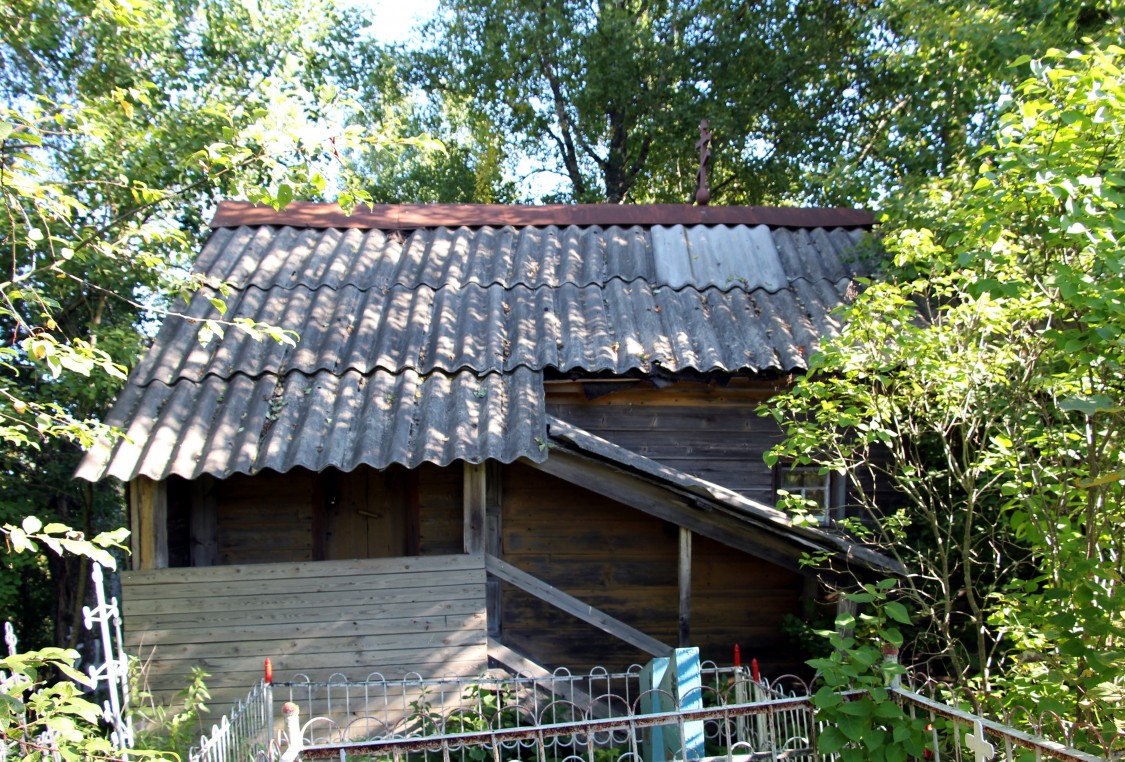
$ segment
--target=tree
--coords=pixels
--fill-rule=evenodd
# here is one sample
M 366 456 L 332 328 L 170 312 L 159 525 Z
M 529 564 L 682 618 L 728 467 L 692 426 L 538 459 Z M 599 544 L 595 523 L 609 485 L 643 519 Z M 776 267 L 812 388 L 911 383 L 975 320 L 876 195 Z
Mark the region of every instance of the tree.
M 1124 602 L 1122 598 L 1125 461 L 1125 254 L 1120 243 L 1125 236 L 1125 51 L 1112 45 L 1015 61 L 1032 73 L 1000 106 L 999 129 L 973 163 L 902 200 L 888 215 L 884 230 L 888 267 L 845 311 L 843 331 L 812 360 L 812 368 L 771 410 L 787 428 L 788 439 L 775 454 L 848 474 L 867 521 L 852 527 L 871 536 L 912 570 L 901 591 L 928 625 L 912 646 L 933 673 L 951 682 L 960 697 L 993 710 L 1021 704 L 1088 723 L 1111 735 L 1125 726 Z M 892 485 L 902 508 L 893 512 L 874 484 Z
M 708 117 L 717 136 L 715 190 L 731 201 L 759 202 L 793 195 L 798 165 L 824 155 L 839 135 L 840 121 L 823 117 L 847 102 L 844 95 L 854 74 L 865 31 L 859 6 L 810 0 L 793 3 L 762 2 L 749 5 L 702 0 L 650 3 L 616 0 L 588 4 L 559 0 L 540 4 L 518 0 L 450 0 L 429 29 L 430 46 L 416 59 L 419 82 L 429 91 L 465 104 L 504 136 L 512 172 L 524 156 L 540 170 L 565 176 L 567 187 L 554 198 L 578 201 L 687 201 L 694 192 L 698 158 L 693 146 L 701 119 Z
M 366 126 L 377 125 L 384 139 L 377 145 L 369 144 L 356 153 L 355 171 L 363 178 L 362 185 L 376 203 L 510 203 L 516 200 L 514 183 L 503 175 L 507 165 L 502 138 L 492 124 L 476 110 L 452 97 L 427 99 L 409 85 L 402 56 L 375 44 L 363 44 L 356 55 L 338 58 L 332 69 L 341 86 L 351 92 L 357 108 L 350 118 L 353 123 Z
M 712 179 L 713 203 L 802 203 L 861 206 L 880 202 L 894 191 L 955 168 L 996 126 L 995 102 L 1027 73 L 1006 65 L 1020 54 L 1040 55 L 1050 48 L 1076 45 L 1085 37 L 1119 39 L 1123 19 L 1120 5 L 1104 0 L 1044 3 L 1013 0 L 967 3 L 948 0 L 884 0 L 872 3 L 790 2 L 709 0 L 651 3 L 616 0 L 594 3 L 512 0 L 448 0 L 427 30 L 428 45 L 418 54 L 398 56 L 416 88 L 411 94 L 466 109 L 475 122 L 492 130 L 490 145 L 499 146 L 507 174 L 548 201 L 689 202 L 695 190 L 698 153 L 693 147 L 701 118 L 708 119 L 714 134 Z
M 353 40 L 360 21 L 343 15 L 327 0 L 233 4 L 211 0 L 155 1 L 18 0 L 0 7 L 0 192 L 3 202 L 0 227 L 6 265 L 0 280 L 0 420 L 1 518 L 15 524 L 28 514 L 73 525 L 90 534 L 122 524 L 120 492 L 110 485 L 80 487 L 69 480 L 83 446 L 102 431 L 97 422 L 176 292 L 215 301 L 214 330 L 256 328 L 223 322 L 221 285 L 192 282 L 183 276 L 204 230 L 204 218 L 217 196 L 239 196 L 281 205 L 298 193 L 313 197 L 329 189 L 322 170 L 360 138 L 359 128 L 335 129 L 327 123 L 348 106 L 331 84 L 329 49 L 343 55 L 340 40 Z M 29 558 L 11 561 L 0 577 L 0 598 L 19 626 L 23 642 L 76 646 L 86 572 L 79 559 L 45 561 Z M 58 586 L 48 595 L 35 583 L 49 574 Z M 58 606 L 32 610 L 25 602 Z
M 1112 42 L 1120 39 L 1125 21 L 1120 4 L 1098 0 L 1041 3 L 1022 0 L 989 0 L 983 3 L 946 0 L 884 0 L 867 6 L 870 45 L 864 53 L 866 76 L 854 79 L 852 108 L 839 110 L 839 117 L 848 120 L 835 156 L 812 168 L 809 183 L 824 185 L 828 202 L 882 205 L 888 195 L 928 182 L 931 178 L 953 172 L 996 131 L 999 99 L 1027 76 L 1027 68 L 1008 65 L 1022 55 L 1040 57 L 1053 47 L 1069 49 L 1090 38 Z
M 123 523 L 120 492 L 107 484 L 78 488 L 69 481 L 81 448 L 98 435 L 113 435 L 98 420 L 158 319 L 168 314 L 174 294 L 209 299 L 215 308 L 207 327 L 293 341 L 283 328 L 224 318 L 223 284 L 196 282 L 183 274 L 200 238 L 207 209 L 217 196 L 240 196 L 281 207 L 297 194 L 313 197 L 330 189 L 323 169 L 331 163 L 343 204 L 364 198 L 339 161 L 362 139 L 361 129 L 329 126 L 347 105 L 330 82 L 329 49 L 342 56 L 340 40 L 353 40 L 360 21 L 343 15 L 327 0 L 268 0 L 248 5 L 199 0 L 160 3 L 147 0 L 17 0 L 0 8 L 0 239 L 7 263 L 0 278 L 0 486 L 0 522 L 9 550 L 0 579 L 0 601 L 33 649 L 0 659 L 5 678 L 0 719 L 0 744 L 30 760 L 45 757 L 111 759 L 121 756 L 103 735 L 98 708 L 82 697 L 75 648 L 89 560 L 113 567 L 127 531 L 97 531 Z M 30 591 L 42 593 L 48 571 L 58 592 L 37 597 L 43 602 L 59 601 L 57 610 L 16 609 Z M 52 614 L 60 647 L 47 645 Z M 41 545 L 55 552 L 39 556 Z

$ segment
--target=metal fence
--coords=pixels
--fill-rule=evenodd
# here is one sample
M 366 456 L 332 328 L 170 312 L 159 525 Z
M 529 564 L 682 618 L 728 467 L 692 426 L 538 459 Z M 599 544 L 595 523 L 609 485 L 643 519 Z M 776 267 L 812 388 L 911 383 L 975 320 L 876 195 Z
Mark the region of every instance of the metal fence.
M 741 758 L 811 759 L 811 721 L 805 685 L 798 680 L 756 681 L 746 669 L 703 663 L 689 692 L 653 686 L 652 676 L 639 666 L 618 674 L 600 670 L 578 676 L 562 670 L 540 678 L 513 677 L 436 680 L 416 678 L 390 682 L 375 674 L 362 681 L 335 680 L 323 683 L 300 680 L 277 686 L 278 694 L 288 689 L 286 742 L 293 758 L 409 757 L 412 762 L 469 762 L 523 760 L 604 762 L 735 755 Z
M 222 723 L 190 758 L 194 762 L 232 762 L 236 760 L 373 759 L 415 762 L 647 762 L 676 759 L 814 762 L 817 730 L 809 686 L 794 677 L 770 682 L 755 680 L 743 669 L 704 664 L 693 696 L 646 686 L 645 669 L 575 675 L 563 670 L 541 678 L 501 677 L 426 679 L 416 675 L 393 681 L 376 674 L 355 682 L 340 676 L 324 683 L 304 679 L 258 688 L 231 719 Z M 914 716 L 926 719 L 931 737 L 925 757 L 933 762 L 981 762 L 990 758 L 1015 761 L 1050 759 L 1090 762 L 1101 759 L 1125 759 L 1125 738 L 1099 739 L 1085 728 L 1046 718 L 1035 728 L 1066 743 L 1050 741 L 974 715 L 913 689 L 893 688 L 897 700 Z M 275 729 L 271 701 L 285 704 Z M 1079 751 L 1065 744 L 1079 742 L 1096 753 Z
M 803 695 L 806 686 L 799 681 L 782 679 L 771 685 L 752 679 L 747 669 L 703 663 L 697 696 L 667 696 L 644 687 L 644 668 L 637 666 L 616 674 L 600 669 L 578 675 L 562 669 L 541 677 L 496 676 L 428 679 L 416 674 L 394 681 L 375 673 L 355 682 L 341 675 L 327 682 L 315 682 L 303 677 L 274 686 L 279 700 L 285 692 L 307 720 L 305 734 L 310 743 L 326 740 L 350 740 L 466 731 L 496 726 L 526 727 L 582 720 L 632 716 L 663 705 L 696 699 L 707 705 L 753 702 L 785 695 Z
M 1125 759 L 1125 735 L 1117 733 L 1106 737 L 1096 728 L 1086 724 L 1071 722 L 1052 714 L 1033 717 L 1022 711 L 1019 718 L 1010 715 L 1003 723 L 982 717 L 939 700 L 941 686 L 922 682 L 908 689 L 900 687 L 892 689 L 899 701 L 916 717 L 926 717 L 930 729 L 929 758 L 937 762 L 963 762 L 996 759 L 1019 761 L 1049 759 L 1072 760 L 1076 762 L 1093 762 Z M 1034 734 L 1016 729 L 1017 719 L 1020 726 L 1034 729 Z
M 243 762 L 277 760 L 281 754 L 280 747 L 281 739 L 276 735 L 274 717 L 274 694 L 272 685 L 263 681 L 252 689 L 245 700 L 239 702 L 229 715 L 224 716 L 212 729 L 211 733 L 201 738 L 199 745 L 189 750 L 189 761 L 194 762 Z

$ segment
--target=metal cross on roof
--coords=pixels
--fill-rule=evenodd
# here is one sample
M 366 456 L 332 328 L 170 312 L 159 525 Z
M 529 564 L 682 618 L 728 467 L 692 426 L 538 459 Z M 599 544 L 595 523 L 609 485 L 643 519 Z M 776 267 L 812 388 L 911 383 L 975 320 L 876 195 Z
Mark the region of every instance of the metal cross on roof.
M 975 762 L 985 762 L 992 759 L 995 755 L 995 749 L 994 745 L 988 742 L 984 735 L 982 723 L 978 720 L 974 722 L 974 733 L 965 737 L 965 744 L 973 754 Z
M 710 144 L 712 137 L 708 122 L 705 118 L 700 124 L 700 138 L 694 146 L 700 151 L 700 166 L 697 174 L 698 180 L 698 188 L 695 194 L 695 201 L 700 205 L 708 205 L 711 195 L 707 183 L 707 169 L 711 155 Z

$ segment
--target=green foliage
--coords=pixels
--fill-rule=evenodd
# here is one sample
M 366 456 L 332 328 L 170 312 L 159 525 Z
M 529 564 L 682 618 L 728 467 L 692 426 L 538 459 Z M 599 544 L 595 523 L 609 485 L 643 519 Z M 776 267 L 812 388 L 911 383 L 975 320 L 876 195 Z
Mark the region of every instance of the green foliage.
M 450 149 L 440 160 L 388 154 L 366 163 L 376 192 L 389 198 L 487 201 L 498 196 L 498 178 L 515 179 L 522 194 L 546 201 L 689 202 L 696 186 L 698 124 L 706 117 L 714 133 L 711 184 L 715 203 L 808 202 L 831 205 L 880 203 L 890 192 L 953 170 L 997 126 L 997 99 L 1021 80 L 1027 70 L 1005 65 L 1020 54 L 1043 55 L 1049 48 L 1074 46 L 1086 37 L 1115 40 L 1125 32 L 1120 4 L 1089 0 L 1074 2 L 891 0 L 877 3 L 692 1 L 649 3 L 626 1 L 529 3 L 524 0 L 446 0 L 427 29 L 422 52 L 381 51 L 366 58 L 360 98 L 371 114 L 424 113 L 422 130 L 439 136 Z
M 845 762 L 883 761 L 899 762 L 924 756 L 927 734 L 925 721 L 909 715 L 888 689 L 905 671 L 897 662 L 885 659 L 884 646 L 896 650 L 903 645 L 903 636 L 896 624 L 911 624 L 907 610 L 901 603 L 888 599 L 897 581 L 883 580 L 876 584 L 865 584 L 862 592 L 844 594 L 846 598 L 865 607 L 860 615 L 843 614 L 836 618 L 836 630 L 820 632 L 833 649 L 827 657 L 809 660 L 808 664 L 817 670 L 821 685 L 812 697 L 818 724 L 823 728 L 817 735 L 817 750 L 824 755 L 837 755 Z
M 359 18 L 341 13 L 330 0 L 273 0 L 232 4 L 222 0 L 73 2 L 66 0 L 16 0 L 0 8 L 0 236 L 6 264 L 0 282 L 0 458 L 0 518 L 16 525 L 28 514 L 79 527 L 88 535 L 123 523 L 119 485 L 79 486 L 70 479 L 84 448 L 110 432 L 99 421 L 160 320 L 180 312 L 174 298 L 206 298 L 214 308 L 201 335 L 239 329 L 259 339 L 294 343 L 293 332 L 225 314 L 226 286 L 184 275 L 206 231 L 204 218 L 219 197 L 241 197 L 278 207 L 293 199 L 337 192 L 345 205 L 366 199 L 343 160 L 355 146 L 381 143 L 358 125 L 342 126 L 352 105 L 331 79 L 332 63 L 356 45 Z M 0 601 L 28 644 L 73 645 L 82 603 L 76 594 L 87 574 L 75 558 L 14 561 L 0 569 Z
M 342 158 L 367 138 L 360 126 L 339 127 L 349 100 L 331 83 L 328 49 L 344 56 L 340 42 L 354 40 L 359 21 L 338 11 L 331 0 L 269 0 L 235 4 L 220 0 L 16 0 L 0 5 L 0 242 L 6 264 L 0 281 L 0 511 L 10 555 L 0 570 L 0 602 L 30 643 L 76 644 L 89 561 L 112 567 L 125 530 L 100 532 L 123 522 L 119 486 L 79 486 L 70 481 L 82 450 L 99 437 L 114 435 L 99 420 L 161 317 L 177 318 L 176 296 L 206 298 L 215 309 L 205 326 L 213 335 L 234 328 L 258 338 L 294 343 L 292 330 L 225 315 L 226 284 L 202 282 L 184 275 L 205 231 L 202 220 L 218 197 L 240 197 L 279 208 L 294 198 L 337 192 L 343 207 L 368 198 L 350 177 Z M 6 659 L 4 738 L 34 759 L 38 734 L 52 730 L 64 759 L 97 758 L 115 754 L 104 738 L 96 707 L 80 697 L 73 667 L 76 649 L 38 649 Z M 197 689 L 189 697 L 187 709 L 168 718 L 175 739 L 204 697 Z
M 82 696 L 77 683 L 88 684 L 88 679 L 74 667 L 79 653 L 69 650 L 49 648 L 36 651 L 29 651 L 0 659 L 0 667 L 8 676 L 0 693 L 0 700 L 4 705 L 4 711 L 0 713 L 0 743 L 25 760 L 51 759 L 51 751 L 60 750 L 64 759 L 116 759 L 121 755 L 101 733 L 99 726 L 100 709 Z M 71 679 L 57 682 L 49 682 L 56 671 Z M 153 756 L 146 752 L 139 752 L 140 757 Z
M 900 200 L 884 222 L 887 270 L 846 309 L 844 330 L 813 361 L 809 375 L 772 410 L 787 428 L 788 440 L 775 454 L 851 474 L 852 492 L 876 538 L 911 570 L 905 592 L 926 628 L 909 648 L 974 703 L 999 709 L 1022 703 L 1089 723 L 1110 734 L 1125 727 L 1122 571 L 1121 526 L 1125 525 L 1125 386 L 1125 252 L 1120 245 L 1125 233 L 1125 80 L 1120 69 L 1125 51 L 1112 45 L 1015 61 L 1032 74 L 1000 102 L 996 137 L 976 154 L 976 168 L 959 170 Z M 873 490 L 876 484 L 895 487 L 897 507 Z
M 83 697 L 79 686 L 92 686 L 90 679 L 75 667 L 79 655 L 75 650 L 52 647 L 12 654 L 0 660 L 0 669 L 4 674 L 0 689 L 0 743 L 26 760 L 50 759 L 56 751 L 66 760 L 89 759 L 117 759 L 120 755 L 103 733 L 100 708 Z M 39 543 L 60 554 L 76 554 L 115 568 L 115 560 L 106 550 L 119 546 L 129 532 L 125 530 L 101 534 L 87 541 L 80 532 L 56 523 L 45 525 L 35 517 L 26 517 L 19 526 L 8 524 L 0 528 L 5 535 L 11 553 L 37 552 Z M 151 751 L 132 752 L 141 758 L 155 756 Z
M 850 129 L 844 120 L 824 116 L 850 104 L 846 96 L 866 27 L 859 6 L 811 0 L 743 5 L 700 0 L 684 3 L 615 1 L 590 4 L 560 0 L 545 4 L 511 0 L 450 0 L 428 30 L 428 46 L 414 62 L 423 88 L 470 109 L 476 123 L 492 125 L 511 170 L 561 177 L 565 183 L 547 200 L 589 202 L 687 201 L 695 191 L 700 119 L 709 118 L 716 137 L 713 189 L 726 201 L 754 202 L 799 195 L 802 166 L 833 154 Z
M 112 548 L 126 549 L 122 542 L 127 538 L 129 531 L 123 528 L 99 534 L 87 541 L 82 533 L 55 521 L 45 525 L 36 516 L 26 516 L 18 527 L 9 523 L 0 527 L 0 532 L 6 536 L 10 550 L 15 553 L 38 552 L 40 543 L 59 555 L 68 553 L 86 557 L 110 569 L 116 569 L 116 559 L 108 550 Z
M 130 694 L 133 702 L 130 708 L 130 714 L 135 730 L 137 748 L 175 753 L 181 760 L 187 759 L 189 751 L 206 731 L 203 716 L 208 710 L 206 702 L 211 698 L 205 682 L 209 675 L 201 668 L 193 666 L 191 677 L 186 687 L 179 692 L 172 703 L 164 704 L 148 690 L 145 674 L 146 665 L 133 658 L 129 665 Z

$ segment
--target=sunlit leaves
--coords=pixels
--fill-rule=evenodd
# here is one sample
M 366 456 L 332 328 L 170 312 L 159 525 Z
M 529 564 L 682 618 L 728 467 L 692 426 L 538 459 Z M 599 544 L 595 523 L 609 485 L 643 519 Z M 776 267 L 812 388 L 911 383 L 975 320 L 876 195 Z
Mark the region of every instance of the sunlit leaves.
M 1125 81 L 1121 69 L 1125 51 L 1113 45 L 1081 51 L 1055 51 L 1016 62 L 1032 73 L 1000 104 L 996 138 L 978 152 L 976 172 L 954 173 L 899 201 L 884 223 L 889 268 L 846 311 L 844 330 L 811 363 L 812 373 L 779 400 L 774 412 L 788 425 L 789 439 L 777 456 L 798 457 L 854 474 L 853 497 L 864 505 L 876 534 L 915 571 L 906 588 L 925 625 L 911 645 L 931 658 L 960 689 L 998 707 L 1027 703 L 1111 730 L 1125 720 L 1119 696 L 1125 681 L 1123 574 L 1125 507 L 1125 283 Z M 904 544 L 898 526 L 888 526 L 886 498 L 869 490 L 876 479 L 893 486 L 912 523 Z M 898 621 L 902 612 L 891 608 L 884 614 Z
M 58 522 L 45 524 L 35 516 L 28 516 L 23 519 L 20 525 L 5 524 L 0 527 L 0 533 L 6 535 L 9 549 L 14 553 L 38 552 L 40 544 L 59 555 L 68 554 L 84 556 L 110 569 L 116 569 L 116 560 L 110 549 L 125 549 L 123 543 L 130 533 L 127 529 L 119 529 L 100 533 L 87 540 L 83 533 Z

